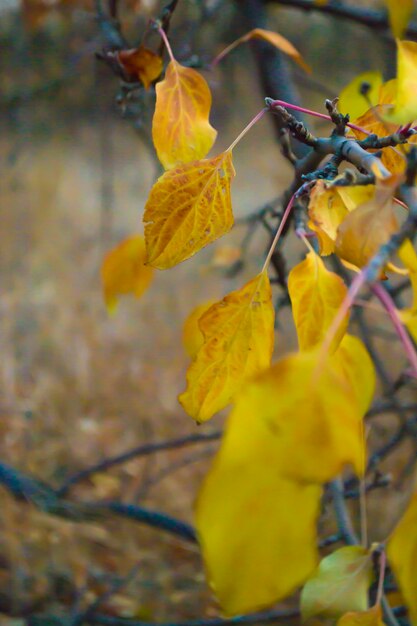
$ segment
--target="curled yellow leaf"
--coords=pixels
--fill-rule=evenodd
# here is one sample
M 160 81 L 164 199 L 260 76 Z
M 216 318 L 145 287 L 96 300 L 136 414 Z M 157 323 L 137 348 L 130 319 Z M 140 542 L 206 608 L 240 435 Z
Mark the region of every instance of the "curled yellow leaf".
M 179 396 L 179 400 L 187 413 L 199 422 L 207 421 L 217 412 L 229 404 L 241 387 L 244 381 L 270 364 L 272 354 L 274 337 L 274 312 L 270 284 L 266 272 L 262 272 L 239 290 L 231 293 L 208 309 L 199 320 L 199 325 L 204 338 L 204 342 L 187 372 L 187 390 Z
M 304 620 L 316 616 L 339 617 L 347 611 L 365 611 L 368 607 L 368 590 L 372 580 L 372 562 L 368 551 L 360 546 L 348 546 L 339 549 L 323 559 L 315 573 L 306 583 L 301 594 L 301 612 Z
M 233 216 L 231 202 L 230 186 L 235 174 L 231 152 L 227 151 L 211 159 L 192 162 L 172 169 L 159 178 L 153 187 L 146 205 L 143 220 L 145 224 L 145 236 L 147 252 L 147 263 L 159 269 L 167 269 L 191 257 L 202 248 L 229 231 L 233 224 Z
M 384 0 L 388 8 L 390 24 L 394 37 L 398 38 L 402 37 L 410 19 L 414 8 L 414 0 Z
M 318 180 L 310 196 L 309 207 L 308 211 L 309 215 L 309 227 L 316 233 L 319 243 L 321 255 L 326 256 L 334 252 L 338 228 L 350 212 L 363 203 L 369 200 L 373 197 L 375 190 L 375 185 L 343 187 L 339 187 L 335 184 L 330 186 L 326 185 L 325 181 Z
M 328 270 L 319 256 L 313 252 L 309 252 L 304 260 L 292 269 L 288 278 L 288 287 L 300 350 L 310 350 L 322 342 L 331 324 L 347 293 L 347 288 L 342 279 L 336 274 Z M 336 349 L 346 330 L 348 322 L 348 315 L 340 325 L 332 343 L 332 352 Z
M 165 169 L 170 169 L 178 165 L 201 159 L 205 157 L 211 148 L 218 132 L 209 124 L 209 117 L 211 105 L 211 93 L 206 81 L 196 70 L 182 66 L 175 60 L 171 60 L 167 67 L 165 78 L 156 85 L 156 103 L 152 126 L 152 133 L 153 141 L 158 157 Z
M 152 279 L 153 274 L 153 270 L 145 265 L 145 242 L 141 235 L 131 237 L 127 238 L 106 254 L 101 267 L 101 273 L 105 303 L 107 308 L 110 313 L 114 313 L 116 309 L 119 295 L 131 293 L 138 299 L 148 287 Z
M 393 209 L 393 194 L 395 190 L 395 181 L 390 181 L 390 185 L 381 182 L 377 187 L 375 197 L 371 200 L 362 204 L 348 215 L 339 227 L 335 245 L 335 251 L 341 258 L 359 268 L 364 267 L 377 252 L 381 245 L 387 242 L 391 235 L 398 230 L 398 222 Z
M 278 33 L 260 28 L 255 28 L 240 38 L 236 43 L 246 42 L 253 39 L 259 39 L 267 42 L 275 47 L 290 57 L 307 72 L 311 74 L 311 69 L 309 66 L 304 60 L 296 48 L 284 37 Z
M 119 61 L 128 74 L 131 74 L 141 81 L 146 89 L 148 89 L 152 82 L 156 80 L 161 74 L 163 67 L 163 62 L 161 57 L 151 50 L 141 45 L 139 48 L 127 50 L 122 50 L 116 53 Z

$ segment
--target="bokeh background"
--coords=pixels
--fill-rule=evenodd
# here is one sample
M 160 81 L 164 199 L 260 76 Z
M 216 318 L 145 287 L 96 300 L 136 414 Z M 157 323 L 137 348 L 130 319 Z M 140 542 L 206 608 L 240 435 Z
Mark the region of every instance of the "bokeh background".
M 238 224 L 229 236 L 172 270 L 157 273 L 149 290 L 139 301 L 126 296 L 114 317 L 108 315 L 102 297 L 100 267 L 104 254 L 126 236 L 142 231 L 141 216 L 150 188 L 160 172 L 149 137 L 153 93 L 144 94 L 136 110 L 124 110 L 117 102 L 119 79 L 94 54 L 103 47 L 94 5 L 87 0 L 0 0 L 0 159 L 0 339 L 0 456 L 2 460 L 55 486 L 70 473 L 143 442 L 162 440 L 196 431 L 196 427 L 177 402 L 177 394 L 184 390 L 187 359 L 181 340 L 183 321 L 195 305 L 224 296 L 258 272 L 270 235 L 260 228 L 244 251 L 244 268 L 236 275 L 227 260 L 238 250 L 247 229 L 243 218 L 281 195 L 291 181 L 292 171 L 280 153 L 270 118 L 262 120 L 236 149 L 233 201 Z M 0 487 L 0 608 L 16 616 L 0 616 L 0 624 L 24 625 L 21 608 L 35 604 L 58 613 L 87 605 L 138 564 L 136 575 L 102 604 L 107 612 L 152 620 L 178 620 L 218 614 L 207 588 L 197 549 L 165 534 L 110 516 L 97 522 L 68 522 L 16 500 Z M 268 27 L 290 38 L 314 70 L 310 77 L 289 66 L 302 104 L 322 111 L 325 97 L 334 97 L 358 72 L 379 68 L 390 78 L 396 63 L 392 39 L 364 27 L 316 13 L 306 13 L 272 4 L 267 7 Z M 77 485 L 71 495 L 81 500 L 116 499 L 144 504 L 191 522 L 193 499 L 217 444 L 209 443 L 192 448 L 162 453 L 135 460 Z M 263 94 L 251 47 L 240 47 L 215 72 L 204 72 L 213 93 L 212 123 L 220 132 L 213 153 L 225 148 L 263 105 Z M 247 28 L 238 3 L 227 0 L 180 0 L 169 34 L 179 61 L 197 55 L 203 64 Z M 149 18 L 158 16 L 163 5 L 155 0 L 119 0 L 120 19 L 132 45 L 139 41 Z M 296 347 L 295 336 L 287 311 L 279 318 L 277 349 L 280 354 Z M 300 260 L 303 249 L 291 240 L 285 250 L 290 263 Z M 221 425 L 222 417 L 204 427 L 208 431 Z M 318 133 L 327 126 L 313 124 Z

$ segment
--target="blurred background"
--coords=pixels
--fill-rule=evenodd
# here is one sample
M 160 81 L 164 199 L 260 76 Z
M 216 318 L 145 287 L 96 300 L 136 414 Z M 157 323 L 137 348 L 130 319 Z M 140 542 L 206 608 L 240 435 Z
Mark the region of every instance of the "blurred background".
M 259 228 L 244 253 L 244 263 L 239 274 L 231 267 L 247 230 L 245 217 L 279 197 L 291 181 L 292 171 L 280 153 L 271 119 L 263 119 L 235 150 L 234 212 L 239 222 L 231 234 L 173 270 L 158 273 L 143 299 L 122 298 L 116 315 L 110 318 L 103 303 L 100 269 L 104 254 L 126 236 L 142 231 L 141 216 L 151 186 L 160 172 L 149 137 L 154 92 L 141 90 L 134 102 L 121 103 L 119 78 L 96 55 L 103 47 L 103 32 L 97 20 L 97 6 L 88 0 L 0 0 L 0 163 L 0 262 L 1 284 L 0 311 L 0 457 L 2 461 L 55 487 L 73 472 L 139 444 L 196 432 L 196 427 L 177 402 L 177 396 L 184 388 L 188 360 L 181 343 L 183 321 L 194 306 L 211 299 L 219 299 L 259 271 L 270 234 Z M 116 581 L 138 567 L 121 589 L 102 601 L 103 611 L 150 620 L 186 619 L 218 614 L 206 586 L 197 548 L 172 536 L 117 518 L 73 522 L 52 516 L 13 498 L 8 491 L 0 487 L 0 623 L 19 626 L 34 609 L 60 614 L 94 603 Z M 303 105 L 323 112 L 325 97 L 333 97 L 360 71 L 379 69 L 389 78 L 395 67 L 395 49 L 389 35 L 317 12 L 307 13 L 272 2 L 264 8 L 268 28 L 288 37 L 314 69 L 311 77 L 289 64 L 296 94 Z M 143 504 L 191 522 L 193 500 L 217 443 L 206 444 L 136 459 L 75 485 L 71 495 L 82 501 L 109 499 Z M 248 30 L 248 19 L 240 3 L 227 0 L 180 0 L 171 24 L 170 39 L 178 60 L 207 64 L 224 46 Z M 212 124 L 220 131 L 212 155 L 225 149 L 263 105 L 261 77 L 249 46 L 240 46 L 214 72 L 204 72 L 213 94 Z M 139 43 L 149 18 L 158 16 L 164 4 L 155 0 L 118 0 L 122 30 L 132 47 Z M 297 347 L 288 311 L 280 315 L 277 339 L 278 354 Z M 290 264 L 300 259 L 303 249 L 291 239 L 285 251 Z M 221 417 L 203 428 L 208 432 L 221 427 Z M 315 130 L 326 132 L 326 125 L 315 124 Z M 356 6 L 367 7 L 368 3 L 357 0 Z M 368 5 L 381 10 L 380 2 Z

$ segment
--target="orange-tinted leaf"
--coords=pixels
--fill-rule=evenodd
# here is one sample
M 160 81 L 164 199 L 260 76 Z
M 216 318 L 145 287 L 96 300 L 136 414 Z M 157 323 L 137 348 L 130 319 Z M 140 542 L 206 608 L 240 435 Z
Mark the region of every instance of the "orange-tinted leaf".
M 303 619 L 308 619 L 315 616 L 339 617 L 347 611 L 365 611 L 368 607 L 368 590 L 372 580 L 372 562 L 369 554 L 366 549 L 360 546 L 348 546 L 339 549 L 323 559 L 315 573 L 306 583 L 301 594 L 301 611 Z
M 124 294 L 132 293 L 135 297 L 139 298 L 148 287 L 152 279 L 153 274 L 153 270 L 145 265 L 145 243 L 142 236 L 138 235 L 125 239 L 106 255 L 103 261 L 101 272 L 105 303 L 110 313 L 112 313 L 116 310 L 118 297 Z
M 246 42 L 252 39 L 260 39 L 267 42 L 292 58 L 296 62 L 307 72 L 311 73 L 311 68 L 307 65 L 298 51 L 286 38 L 279 34 L 272 31 L 259 28 L 255 28 L 243 36 L 238 41 L 237 43 Z
M 204 342 L 204 338 L 199 326 L 199 319 L 215 302 L 212 300 L 199 305 L 193 309 L 184 322 L 182 337 L 184 347 L 188 355 L 192 358 L 194 358 Z
M 230 230 L 233 224 L 233 216 L 231 204 L 230 186 L 235 174 L 232 162 L 232 154 L 228 151 L 211 159 L 192 162 L 169 171 L 159 178 L 153 187 L 146 205 L 143 220 L 145 224 L 145 236 L 147 252 L 147 263 L 160 269 L 167 269 L 191 257 L 203 247 L 212 242 Z
M 119 61 L 128 74 L 134 75 L 137 79 L 141 81 L 146 89 L 148 89 L 152 82 L 156 80 L 161 74 L 163 67 L 163 63 L 162 58 L 151 50 L 141 45 L 139 48 L 119 51 L 117 54 Z
M 382 82 L 382 77 L 380 72 L 373 71 L 371 72 L 365 72 L 355 77 L 341 92 L 339 97 L 338 108 L 342 114 L 349 114 L 351 120 L 358 118 L 367 111 L 370 107 L 378 104 L 379 93 Z M 368 87 L 364 95 L 362 89 L 365 84 Z
M 347 293 L 347 288 L 341 278 L 336 274 L 327 270 L 321 258 L 313 252 L 309 252 L 304 261 L 300 263 L 291 270 L 288 279 L 288 289 L 292 304 L 292 310 L 297 332 L 300 350 L 307 350 L 315 347 L 322 342 L 331 324 Z M 332 352 L 336 349 L 346 330 L 348 322 L 348 315 L 340 326 L 332 344 Z
M 373 199 L 361 205 L 349 214 L 338 228 L 335 250 L 340 257 L 359 268 L 364 267 L 376 253 L 380 247 L 389 239 L 392 234 L 398 230 L 398 223 L 393 208 L 393 194 L 395 190 L 395 185 L 390 178 L 387 185 L 382 182 L 378 185 Z
M 414 5 L 414 0 L 385 0 L 388 8 L 390 24 L 394 37 L 398 38 L 402 37 L 410 19 Z
M 199 422 L 207 421 L 217 412 L 229 404 L 241 387 L 244 381 L 270 364 L 272 354 L 274 337 L 274 312 L 270 284 L 267 274 L 263 272 L 247 283 L 243 288 L 228 295 L 221 301 L 213 305 L 199 320 L 199 325 L 204 337 L 204 343 L 197 354 L 187 373 L 187 390 L 178 397 L 186 412 Z
M 211 93 L 206 81 L 196 70 L 181 66 L 177 61 L 173 60 L 167 66 L 165 78 L 156 85 L 156 103 L 152 126 L 153 141 L 158 157 L 165 169 L 170 169 L 179 165 L 204 158 L 211 148 L 218 132 L 209 124 L 209 117 L 211 105 Z
M 389 561 L 405 601 L 410 612 L 411 620 L 414 626 L 417 624 L 417 583 L 416 574 L 417 552 L 417 491 L 413 496 L 409 505 L 405 513 L 394 530 L 388 542 L 387 551 Z
M 354 612 L 352 611 L 344 614 L 337 622 L 337 626 L 385 626 L 382 617 L 382 612 L 379 604 L 365 611 Z
M 309 226 L 317 235 L 320 247 L 320 254 L 326 256 L 334 252 L 338 228 L 347 216 L 349 212 L 362 203 L 368 201 L 374 194 L 375 186 L 371 185 L 364 186 L 338 187 L 335 185 L 328 187 L 324 181 L 319 180 L 316 184 L 310 196 L 309 209 Z

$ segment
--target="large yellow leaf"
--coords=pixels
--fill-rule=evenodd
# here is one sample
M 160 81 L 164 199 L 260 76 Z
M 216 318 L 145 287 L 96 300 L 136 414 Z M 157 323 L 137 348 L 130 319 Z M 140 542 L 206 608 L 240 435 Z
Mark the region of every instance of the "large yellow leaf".
M 264 456 L 264 444 L 268 449 L 269 441 L 260 439 L 252 457 L 246 457 L 229 439 L 227 430 L 221 448 L 209 473 L 206 477 L 196 503 L 195 520 L 209 582 L 224 612 L 228 615 L 244 614 L 270 605 L 286 597 L 305 581 L 314 569 L 318 560 L 316 530 L 316 524 L 319 513 L 322 488 L 318 485 L 303 485 L 283 479 L 275 467 L 276 456 Z
M 353 612 L 353 611 L 345 613 L 337 622 L 337 626 L 385 626 L 382 617 L 382 612 L 380 606 L 376 605 L 365 611 Z
M 405 41 L 397 40 L 397 89 L 394 108 L 387 117 L 388 120 L 401 124 L 405 124 L 410 123 L 417 119 L 417 42 Z
M 288 278 L 288 289 L 292 304 L 292 310 L 298 337 L 298 341 L 300 350 L 307 350 L 315 347 L 322 342 L 331 324 L 347 293 L 347 288 L 340 277 L 326 268 L 320 257 L 313 252 L 307 254 L 306 259 L 294 267 L 291 271 Z M 348 315 L 340 325 L 332 343 L 332 352 L 336 349 L 346 330 L 348 322 Z
M 186 412 L 199 422 L 207 421 L 214 414 L 229 404 L 246 379 L 269 366 L 272 355 L 274 336 L 274 312 L 270 285 L 267 273 L 263 272 L 247 283 L 243 288 L 228 295 L 221 301 L 213 305 L 199 320 L 199 325 L 204 337 L 204 343 L 197 354 L 187 373 L 187 390 L 178 397 Z
M 404 515 L 396 527 L 388 542 L 387 552 L 390 564 L 392 568 L 397 581 L 410 613 L 411 620 L 414 626 L 417 626 L 417 579 L 416 574 L 417 552 L 417 491 L 412 498 L 410 503 Z
M 108 252 L 103 261 L 101 272 L 104 296 L 105 301 L 108 311 L 112 313 L 116 310 L 118 298 L 121 295 L 131 293 L 136 297 L 139 298 L 148 287 L 152 279 L 153 274 L 153 270 L 145 265 L 145 243 L 142 236 L 138 235 L 126 239 L 109 252 Z
M 400 39 L 403 35 L 406 28 L 411 17 L 414 5 L 414 0 L 385 0 L 388 8 L 390 24 L 392 31 L 395 37 Z
M 365 347 L 360 339 L 351 335 L 345 335 L 332 358 L 332 366 L 340 372 L 340 374 L 350 385 L 353 397 L 361 415 L 365 414 L 371 404 L 375 392 L 376 380 L 375 369 L 372 361 Z
M 306 583 L 301 594 L 301 611 L 303 619 L 308 619 L 315 616 L 339 617 L 347 611 L 365 611 L 368 607 L 368 591 L 372 578 L 372 562 L 369 554 L 366 549 L 360 546 L 349 546 L 338 549 L 330 555 L 322 559 L 318 568 L 312 577 Z
M 382 77 L 380 72 L 374 71 L 370 71 L 362 73 L 354 78 L 341 92 L 339 97 L 338 108 L 342 114 L 349 114 L 351 120 L 358 118 L 367 111 L 370 107 L 378 104 L 379 92 L 382 82 Z M 364 96 L 362 92 L 362 88 L 365 83 L 369 87 Z
M 159 77 L 163 68 L 163 63 L 162 58 L 151 50 L 141 45 L 139 48 L 119 51 L 117 55 L 119 61 L 128 74 L 133 75 L 143 83 L 145 89 L 148 89 L 151 83 Z
M 235 407 L 230 418 L 229 439 L 235 450 L 234 454 L 246 457 L 256 455 L 258 449 L 262 446 L 265 464 L 279 467 L 281 475 L 289 479 L 307 483 L 312 482 L 324 483 L 340 474 L 346 465 L 352 465 L 358 474 L 362 474 L 364 463 L 363 443 L 361 430 L 363 413 L 355 400 L 351 380 L 346 377 L 340 367 L 334 367 L 333 357 L 324 358 L 319 365 L 319 350 L 288 355 L 245 385 L 237 397 Z
M 316 234 L 319 242 L 321 255 L 326 256 L 334 252 L 338 227 L 352 210 L 362 203 L 368 201 L 374 194 L 375 186 L 371 185 L 363 186 L 342 187 L 332 186 L 328 187 L 324 181 L 319 180 L 316 184 L 310 196 L 309 209 L 309 226 Z
M 175 166 L 204 158 L 211 148 L 218 132 L 209 124 L 209 116 L 211 104 L 211 93 L 206 81 L 196 70 L 181 66 L 176 60 L 171 60 L 167 67 L 164 80 L 156 84 L 156 103 L 152 126 L 153 141 L 158 157 L 166 170 Z
M 199 325 L 199 319 L 215 302 L 211 300 L 199 305 L 193 309 L 186 319 L 183 326 L 182 339 L 184 347 L 188 355 L 193 359 L 204 343 L 204 338 Z
M 382 245 L 387 242 L 391 235 L 398 230 L 398 223 L 393 208 L 393 195 L 395 188 L 395 182 L 389 179 L 388 183 L 380 182 L 377 186 L 374 198 L 368 202 L 362 204 L 349 214 L 338 228 L 335 249 L 336 253 L 344 260 L 360 268 L 366 265 Z
M 192 256 L 202 248 L 227 232 L 233 226 L 233 216 L 231 204 L 230 186 L 235 174 L 232 162 L 232 153 L 227 151 L 211 159 L 197 161 L 179 166 L 160 177 L 153 187 L 146 205 L 143 220 L 145 224 L 145 235 L 148 264 L 161 269 L 167 269 Z

